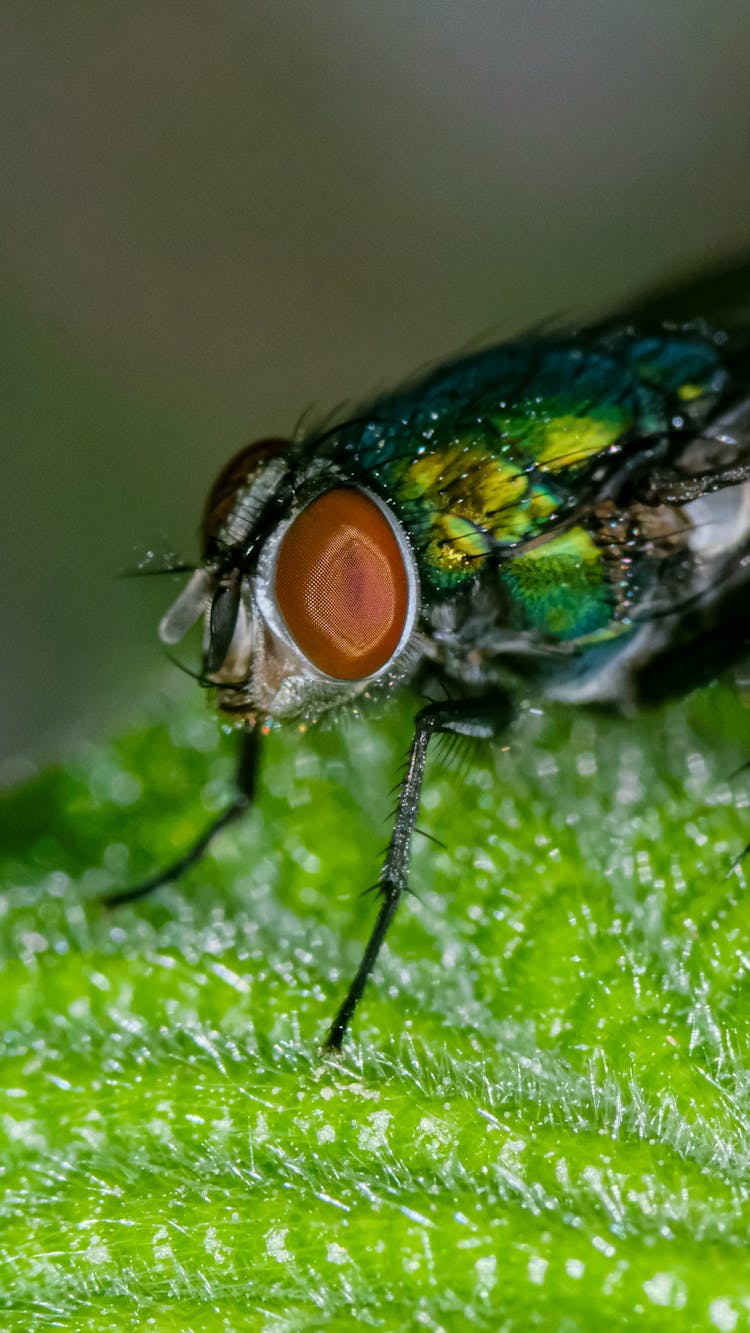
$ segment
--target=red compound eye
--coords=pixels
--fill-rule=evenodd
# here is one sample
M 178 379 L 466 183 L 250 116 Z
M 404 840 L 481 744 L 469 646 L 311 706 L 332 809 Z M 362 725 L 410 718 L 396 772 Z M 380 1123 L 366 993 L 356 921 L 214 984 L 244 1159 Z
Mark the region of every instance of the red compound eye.
M 278 607 L 295 642 L 308 659 L 323 672 L 339 680 L 354 680 L 369 676 L 386 664 L 395 652 L 404 629 L 408 608 L 408 576 L 397 538 L 383 511 L 369 498 L 354 488 L 335 488 L 316 498 L 293 522 L 281 542 L 276 564 L 275 589 Z

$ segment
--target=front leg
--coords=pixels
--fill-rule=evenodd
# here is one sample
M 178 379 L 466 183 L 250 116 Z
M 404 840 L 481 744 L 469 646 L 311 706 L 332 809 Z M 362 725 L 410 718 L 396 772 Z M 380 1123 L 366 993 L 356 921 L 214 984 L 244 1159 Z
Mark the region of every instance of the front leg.
M 257 728 L 242 732 L 236 778 L 236 795 L 230 805 L 214 819 L 208 827 L 182 856 L 165 868 L 139 884 L 107 895 L 101 901 L 105 907 L 115 907 L 138 900 L 166 884 L 175 881 L 201 860 L 216 835 L 248 810 L 255 794 L 260 740 Z
M 513 716 L 509 698 L 501 694 L 481 698 L 430 704 L 417 715 L 404 778 L 401 784 L 392 833 L 378 885 L 382 900 L 378 915 L 358 970 L 330 1029 L 324 1045 L 324 1051 L 338 1051 L 377 958 L 401 896 L 407 888 L 412 837 L 416 822 L 429 740 L 436 734 L 449 733 L 484 739 L 495 737 L 505 730 Z

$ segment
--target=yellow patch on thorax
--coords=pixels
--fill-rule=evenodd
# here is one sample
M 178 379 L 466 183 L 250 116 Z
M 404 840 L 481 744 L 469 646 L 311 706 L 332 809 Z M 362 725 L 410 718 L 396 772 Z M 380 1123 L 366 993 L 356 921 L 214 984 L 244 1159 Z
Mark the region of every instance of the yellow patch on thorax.
M 628 427 L 628 421 L 624 414 L 616 413 L 610 418 L 604 418 L 569 415 L 555 417 L 541 427 L 541 439 L 536 458 L 539 465 L 553 472 L 582 464 L 611 447 Z
M 426 453 L 411 463 L 402 480 L 405 496 L 424 497 L 434 511 L 430 521 L 433 527 L 442 528 L 444 537 L 451 541 L 469 541 L 473 554 L 477 554 L 475 536 L 485 531 L 498 541 L 514 541 L 523 536 L 528 520 L 523 504 L 528 488 L 527 478 L 518 466 L 506 459 L 493 457 L 479 447 L 454 445 Z

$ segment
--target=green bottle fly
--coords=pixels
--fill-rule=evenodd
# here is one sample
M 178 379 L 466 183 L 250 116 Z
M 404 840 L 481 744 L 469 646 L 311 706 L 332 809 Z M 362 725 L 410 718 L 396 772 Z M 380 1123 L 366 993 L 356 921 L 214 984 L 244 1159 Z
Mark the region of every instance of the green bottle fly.
M 750 264 L 689 287 L 652 298 L 614 321 L 503 344 L 444 365 L 393 394 L 378 399 L 335 427 L 290 440 L 264 439 L 239 452 L 221 471 L 205 506 L 202 560 L 160 626 L 163 642 L 175 644 L 199 618 L 205 623 L 201 681 L 215 690 L 218 710 L 237 719 L 242 732 L 237 798 L 179 861 L 145 883 L 111 896 L 111 904 L 138 898 L 185 871 L 202 856 L 214 835 L 248 808 L 254 792 L 259 745 L 270 726 L 287 721 L 314 722 L 321 714 L 383 698 L 410 684 L 444 698 L 419 710 L 379 886 L 381 905 L 359 969 L 327 1036 L 327 1049 L 339 1048 L 407 882 L 428 741 L 437 733 L 496 738 L 510 726 L 521 693 L 579 703 L 595 702 L 627 709 L 686 691 L 730 667 L 750 648 Z

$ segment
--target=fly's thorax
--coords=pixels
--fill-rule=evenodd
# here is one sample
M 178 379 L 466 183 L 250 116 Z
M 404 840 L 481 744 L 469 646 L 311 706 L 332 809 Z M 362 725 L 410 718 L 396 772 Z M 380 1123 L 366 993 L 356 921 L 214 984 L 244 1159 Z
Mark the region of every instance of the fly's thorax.
M 249 480 L 240 476 L 233 498 L 226 491 L 237 481 L 238 459 L 225 468 L 213 490 L 204 527 L 208 560 L 161 622 L 161 638 L 173 644 L 201 615 L 204 621 L 203 682 L 216 686 L 219 710 L 243 718 L 307 719 L 361 697 L 390 690 L 411 672 L 420 654 L 417 624 L 421 605 L 415 556 L 403 527 L 380 496 L 319 459 L 305 466 L 293 454 L 284 456 L 277 442 L 263 442 L 263 452 L 245 451 L 252 464 Z

